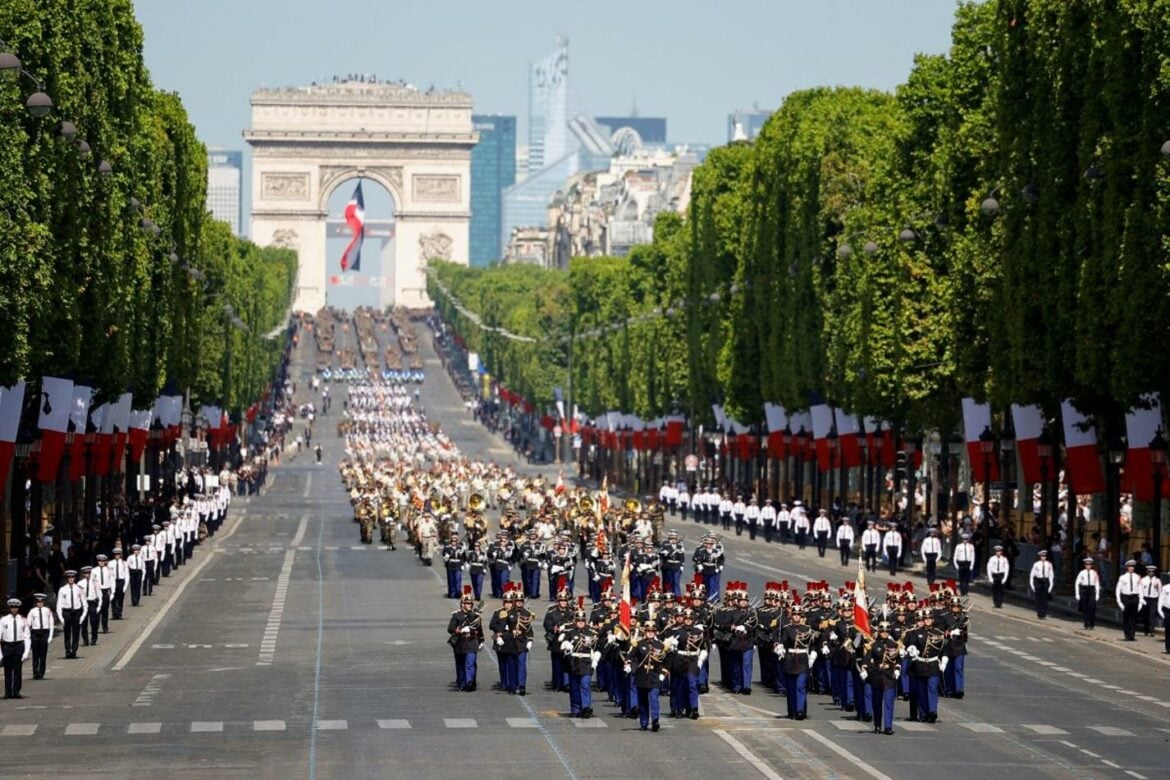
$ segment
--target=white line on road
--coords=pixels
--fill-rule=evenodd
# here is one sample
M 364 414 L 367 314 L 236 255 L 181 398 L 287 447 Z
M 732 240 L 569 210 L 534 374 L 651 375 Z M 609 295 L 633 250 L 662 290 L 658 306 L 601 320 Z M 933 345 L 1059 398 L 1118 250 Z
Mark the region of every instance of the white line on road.
M 762 774 L 770 780 L 783 780 L 781 776 L 773 770 L 761 759 L 753 753 L 744 745 L 733 737 L 727 731 L 720 729 L 716 729 L 712 732 L 718 736 L 729 745 L 732 749 L 753 766 Z
M 305 488 L 303 492 L 302 497 L 307 499 L 309 497 L 312 485 L 312 480 L 313 476 L 312 473 L 309 473 L 306 478 Z
M 308 514 L 302 516 L 296 532 L 290 545 L 291 548 L 294 548 L 301 544 L 307 528 Z
M 273 601 L 261 641 L 259 657 L 256 665 L 271 665 L 275 656 L 277 639 L 287 597 L 296 551 L 295 547 L 290 547 L 286 552 L 280 573 L 277 578 Z M 294 544 L 304 536 L 308 521 L 308 513 L 301 517 L 294 540 Z
M 891 778 L 844 748 L 811 729 L 804 729 L 805 733 L 851 763 L 859 769 L 877 780 L 893 780 Z

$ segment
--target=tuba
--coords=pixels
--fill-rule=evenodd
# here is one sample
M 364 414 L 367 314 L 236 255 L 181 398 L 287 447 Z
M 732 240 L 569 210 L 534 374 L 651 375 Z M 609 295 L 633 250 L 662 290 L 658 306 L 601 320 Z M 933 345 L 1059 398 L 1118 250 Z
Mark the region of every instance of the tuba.
M 642 509 L 642 504 L 638 499 L 630 497 L 623 502 L 623 507 L 626 512 L 637 514 L 641 513 Z
M 486 504 L 485 498 L 479 493 L 475 493 L 470 498 L 468 502 L 469 509 L 474 512 L 482 512 Z
M 580 498 L 577 505 L 579 512 L 584 513 L 592 514 L 595 506 L 594 501 L 590 496 L 587 495 Z

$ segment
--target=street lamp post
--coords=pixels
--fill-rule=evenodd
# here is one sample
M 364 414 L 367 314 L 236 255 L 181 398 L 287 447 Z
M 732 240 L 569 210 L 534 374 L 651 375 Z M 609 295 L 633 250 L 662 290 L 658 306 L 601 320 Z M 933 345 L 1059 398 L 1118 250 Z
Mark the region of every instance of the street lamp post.
M 1126 443 L 1117 436 L 1113 436 L 1109 440 L 1108 450 L 1109 454 L 1109 469 L 1107 490 L 1108 512 L 1108 537 L 1110 555 L 1119 560 L 1120 550 L 1120 471 L 1127 453 Z M 1118 572 L 1111 569 L 1110 577 L 1115 576 Z
M 1049 465 L 1052 457 L 1053 447 L 1052 435 L 1046 424 L 1042 430 L 1037 440 L 1037 453 L 1040 471 L 1040 491 L 1041 495 L 1038 525 L 1041 529 L 1047 528 L 1047 521 L 1049 509 L 1048 498 Z M 1054 538 L 1059 534 L 1056 520 L 1058 513 L 1053 512 L 1053 521 L 1050 533 Z
M 794 437 L 796 442 L 795 462 L 796 468 L 796 498 L 803 501 L 804 497 L 804 487 L 805 465 L 804 453 L 807 445 L 809 436 L 802 424 L 798 432 Z
M 871 495 L 869 500 L 870 510 L 875 515 L 879 514 L 878 509 L 878 497 L 881 492 L 877 485 L 880 481 L 879 476 L 883 468 L 882 453 L 884 446 L 884 433 L 879 429 L 873 441 L 873 463 L 871 473 L 871 482 L 870 489 Z
M 834 475 L 839 448 L 839 435 L 835 426 L 833 426 L 828 433 L 826 437 L 829 456 L 828 481 L 828 499 L 821 502 L 822 506 L 827 505 L 831 507 L 833 502 L 834 494 Z
M 780 496 L 780 501 L 787 501 L 791 496 L 791 479 L 790 466 L 792 455 L 793 435 L 789 426 L 787 424 L 782 433 L 782 438 L 784 450 L 784 457 L 781 466 L 782 470 L 781 481 L 782 484 Z
M 1162 482 L 1168 445 L 1160 425 L 1149 445 L 1151 464 L 1153 468 L 1153 497 L 1152 542 L 1154 563 L 1158 568 L 1159 573 L 1164 572 L 1163 563 L 1161 529 Z
M 989 559 L 990 547 L 991 505 L 990 497 L 991 493 L 991 461 L 995 448 L 995 437 L 988 425 L 979 436 L 980 450 L 982 457 L 984 491 L 983 500 L 983 511 L 981 521 L 983 527 L 982 546 L 982 559 L 984 563 Z
M 907 527 L 912 530 L 913 528 L 916 499 L 916 473 L 915 462 L 916 454 L 920 446 L 920 441 L 918 437 L 912 436 L 906 438 L 903 442 L 903 450 L 906 454 L 907 490 Z
M 1012 506 L 1014 498 L 1011 476 L 1014 475 L 1014 468 L 1010 468 L 1013 462 L 1015 439 L 1012 418 L 1010 412 L 1005 415 L 1004 429 L 1001 433 L 999 444 L 1001 460 L 1001 481 L 1002 487 L 1001 502 L 1002 516 L 1005 526 L 1012 521 Z

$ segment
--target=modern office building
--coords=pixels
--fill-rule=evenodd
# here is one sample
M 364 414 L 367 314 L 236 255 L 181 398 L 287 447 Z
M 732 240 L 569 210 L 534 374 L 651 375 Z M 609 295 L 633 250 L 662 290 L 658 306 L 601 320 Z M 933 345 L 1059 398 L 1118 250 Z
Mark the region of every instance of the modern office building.
M 559 35 L 555 49 L 547 55 L 531 64 L 529 70 L 528 173 L 534 173 L 565 156 L 571 150 L 568 126 L 569 99 L 568 78 L 568 41 Z
M 242 152 L 213 149 L 208 151 L 208 178 L 207 207 L 215 219 L 223 221 L 229 224 L 234 235 L 242 236 Z
M 773 112 L 769 110 L 762 110 L 756 105 L 750 110 L 737 110 L 728 116 L 728 134 L 727 139 L 729 143 L 738 140 L 754 140 L 762 129 L 766 122 Z
M 500 115 L 472 115 L 472 123 L 480 138 L 471 155 L 471 215 L 469 231 L 470 265 L 475 266 L 486 266 L 502 258 L 503 192 L 516 182 L 517 164 L 516 141 L 516 117 Z
M 625 129 L 633 130 L 642 144 L 652 146 L 663 145 L 667 144 L 667 120 L 663 117 L 653 117 L 631 116 L 626 117 L 604 116 L 599 116 L 594 118 L 610 135 L 612 140 Z

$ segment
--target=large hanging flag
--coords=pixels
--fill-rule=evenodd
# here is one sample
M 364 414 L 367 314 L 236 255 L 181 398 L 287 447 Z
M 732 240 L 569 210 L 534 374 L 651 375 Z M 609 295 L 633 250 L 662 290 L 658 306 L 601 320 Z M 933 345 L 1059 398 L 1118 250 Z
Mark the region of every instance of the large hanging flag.
M 1138 406 L 1127 411 L 1126 420 L 1128 447 L 1122 478 L 1122 490 L 1133 493 L 1137 501 L 1151 501 L 1154 496 L 1154 468 L 1149 445 L 1157 433 L 1162 431 L 1162 415 L 1160 399 L 1157 394 L 1149 394 L 1142 397 Z M 1159 488 L 1160 496 L 1166 497 L 1170 494 L 1165 483 L 1167 476 L 1163 467 L 1158 471 L 1163 483 Z
M 8 475 L 15 452 L 15 446 L 25 395 L 26 383 L 22 379 L 9 387 L 0 386 L 0 499 L 3 499 L 8 480 Z
M 1070 399 L 1061 403 L 1065 443 L 1067 480 L 1075 492 L 1079 495 L 1102 493 L 1106 490 L 1104 477 L 1099 456 L 1096 430 L 1089 418 L 1077 410 Z
M 66 434 L 73 406 L 73 384 L 71 380 L 55 377 L 43 377 L 40 397 L 38 427 L 41 431 L 41 447 L 38 468 L 38 482 L 52 482 L 56 480 L 59 465 L 64 451 Z
M 364 201 L 361 181 L 359 180 L 354 192 L 344 211 L 344 216 L 347 224 L 354 234 L 342 255 L 340 264 L 342 271 L 360 271 L 361 251 L 364 238 L 364 224 L 365 220 Z
M 1039 455 L 1038 442 L 1045 424 L 1043 410 L 1037 405 L 1025 405 L 1011 404 L 1011 410 L 1016 440 L 1016 447 L 1025 481 L 1031 485 L 1041 482 L 1041 463 Z M 1045 476 L 1049 479 L 1056 478 L 1056 474 L 1050 472 Z
M 963 397 L 962 402 L 962 411 L 964 423 L 964 435 L 970 466 L 975 480 L 982 483 L 999 480 L 998 452 L 993 452 L 985 459 L 982 453 L 980 436 L 985 430 L 990 428 L 991 420 L 990 405 L 985 403 L 981 404 L 969 397 Z

